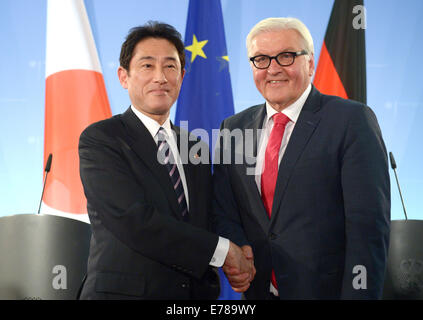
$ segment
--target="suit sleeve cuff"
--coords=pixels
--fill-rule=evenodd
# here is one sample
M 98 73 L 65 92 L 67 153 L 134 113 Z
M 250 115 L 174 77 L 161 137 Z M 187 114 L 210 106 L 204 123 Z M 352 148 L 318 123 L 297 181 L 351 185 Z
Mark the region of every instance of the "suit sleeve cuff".
M 220 267 L 224 264 L 227 254 L 229 250 L 229 245 L 230 243 L 228 239 L 219 236 L 219 240 L 216 248 L 212 258 L 209 264 L 210 265 L 214 267 Z

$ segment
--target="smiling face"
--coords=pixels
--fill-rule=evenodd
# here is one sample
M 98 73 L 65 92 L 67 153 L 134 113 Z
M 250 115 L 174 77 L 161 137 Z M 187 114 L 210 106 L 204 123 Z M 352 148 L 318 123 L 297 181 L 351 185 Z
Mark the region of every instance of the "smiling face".
M 275 110 L 280 111 L 295 102 L 305 90 L 309 84 L 314 71 L 314 58 L 312 54 L 308 57 L 304 55 L 296 57 L 294 63 L 289 66 L 281 67 L 273 58 L 268 69 L 258 69 L 250 62 L 253 72 L 253 76 L 256 86 L 259 91 Z M 281 52 L 288 51 L 296 52 L 305 49 L 303 40 L 298 32 L 292 29 L 278 30 L 259 33 L 252 41 L 249 56 L 264 55 L 275 56 Z
M 174 45 L 166 39 L 158 38 L 146 38 L 138 43 L 134 49 L 133 56 L 130 62 L 129 70 L 119 66 L 118 73 L 119 79 L 123 88 L 127 89 L 132 105 L 138 110 L 161 124 L 165 121 L 168 116 L 171 107 L 177 99 L 182 83 L 184 72 L 181 68 L 179 57 L 176 49 Z

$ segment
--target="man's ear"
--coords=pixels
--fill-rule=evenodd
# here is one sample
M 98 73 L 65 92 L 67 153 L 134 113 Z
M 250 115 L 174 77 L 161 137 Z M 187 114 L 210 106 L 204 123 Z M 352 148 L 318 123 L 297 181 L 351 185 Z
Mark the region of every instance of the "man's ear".
M 314 73 L 315 69 L 315 66 L 314 55 L 312 52 L 310 55 L 310 58 L 308 62 L 309 64 L 309 76 L 312 77 Z
M 129 73 L 126 69 L 121 66 L 120 65 L 117 71 L 119 80 L 121 85 L 124 89 L 128 89 L 127 78 L 128 80 Z

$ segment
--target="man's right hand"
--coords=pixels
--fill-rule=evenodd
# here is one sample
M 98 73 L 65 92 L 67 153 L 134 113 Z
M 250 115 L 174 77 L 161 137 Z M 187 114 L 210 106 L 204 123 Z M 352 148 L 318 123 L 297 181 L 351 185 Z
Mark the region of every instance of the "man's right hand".
M 241 248 L 232 242 L 230 242 L 229 250 L 224 264 L 222 268 L 225 273 L 232 288 L 236 292 L 245 292 L 249 287 L 251 282 L 255 276 L 256 270 L 254 266 L 254 262 L 252 250 L 250 246 L 244 246 Z

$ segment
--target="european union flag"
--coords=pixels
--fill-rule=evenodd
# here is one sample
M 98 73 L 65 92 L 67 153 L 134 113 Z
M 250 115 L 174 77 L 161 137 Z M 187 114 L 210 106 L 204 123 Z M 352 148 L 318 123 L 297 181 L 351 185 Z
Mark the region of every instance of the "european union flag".
M 211 141 L 212 136 L 211 129 L 219 129 L 221 121 L 234 114 L 232 91 L 229 70 L 229 60 L 226 47 L 223 19 L 220 0 L 190 0 L 185 37 L 186 60 L 186 73 L 178 100 L 175 118 L 176 126 L 181 121 L 188 121 L 189 130 L 201 128 L 207 130 Z
M 222 121 L 229 116 L 233 115 L 234 111 L 232 91 L 229 70 L 229 60 L 226 47 L 223 19 L 220 0 L 190 0 L 185 37 L 186 60 L 186 73 L 178 100 L 175 118 L 175 124 L 180 125 L 190 131 L 201 128 L 208 132 L 209 141 L 207 141 L 213 150 L 215 142 L 213 138 L 212 129 L 218 130 Z M 240 295 L 232 290 L 226 278 L 220 268 L 221 282 L 221 294 L 219 299 L 239 299 Z M 188 127 L 181 125 L 179 121 L 188 121 Z

